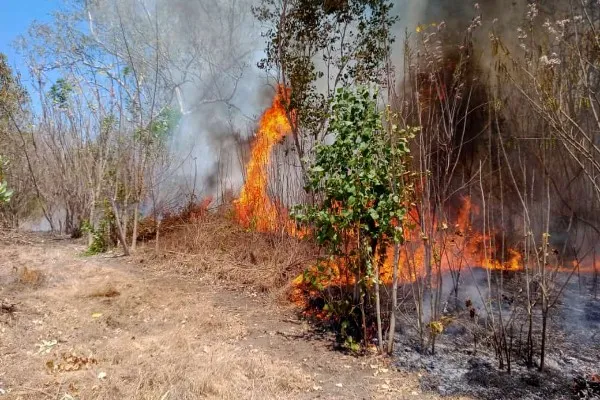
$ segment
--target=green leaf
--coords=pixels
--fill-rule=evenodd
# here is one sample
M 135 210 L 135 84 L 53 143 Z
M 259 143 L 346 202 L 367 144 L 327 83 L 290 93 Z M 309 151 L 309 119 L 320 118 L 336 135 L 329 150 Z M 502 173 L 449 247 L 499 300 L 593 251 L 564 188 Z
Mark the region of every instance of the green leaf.
M 379 219 L 379 215 L 377 211 L 374 209 L 370 209 L 369 212 L 369 214 L 373 220 L 377 221 Z

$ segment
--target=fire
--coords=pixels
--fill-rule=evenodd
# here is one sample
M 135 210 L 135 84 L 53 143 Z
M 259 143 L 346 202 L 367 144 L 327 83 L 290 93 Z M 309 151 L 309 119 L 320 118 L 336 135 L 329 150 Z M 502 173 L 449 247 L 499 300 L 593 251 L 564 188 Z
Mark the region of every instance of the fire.
M 399 280 L 401 284 L 412 283 L 425 278 L 427 274 L 426 245 L 431 245 L 432 251 L 429 257 L 430 273 L 434 276 L 438 274 L 444 275 L 450 273 L 466 272 L 471 268 L 482 268 L 494 271 L 523 271 L 527 263 L 530 269 L 536 268 L 535 260 L 526 261 L 522 252 L 515 248 L 508 248 L 502 257 L 501 251 L 493 239 L 495 232 L 481 233 L 471 221 L 478 218 L 480 210 L 469 197 L 465 197 L 455 214 L 454 222 L 445 221 L 434 225 L 431 237 L 425 233 L 420 225 L 419 210 L 411 208 L 405 225 L 406 241 L 400 248 L 398 267 Z M 348 273 L 346 259 L 336 259 L 311 267 L 307 272 L 313 279 L 317 278 L 320 287 L 347 286 L 354 285 L 355 277 Z M 391 284 L 393 275 L 394 247 L 387 247 L 385 258 L 374 262 L 380 262 L 380 279 L 385 284 Z M 301 276 L 293 282 L 298 291 L 293 297 L 298 299 L 307 291 L 306 280 Z M 569 272 L 582 266 L 576 262 L 566 266 L 548 265 L 547 270 Z M 436 277 L 431 284 L 437 285 Z
M 501 257 L 498 250 L 493 244 L 490 232 L 483 233 L 474 228 L 471 221 L 472 217 L 478 217 L 480 212 L 479 208 L 472 204 L 471 197 L 465 197 L 457 214 L 456 223 L 452 232 L 447 229 L 439 229 L 436 225 L 435 230 L 439 231 L 438 244 L 442 251 L 441 270 L 446 271 L 467 267 L 481 267 L 492 270 L 514 271 L 523 269 L 523 262 L 521 254 L 517 249 L 509 248 L 507 252 L 507 257 Z M 504 263 L 500 260 L 505 258 Z
M 299 235 L 294 223 L 288 217 L 287 211 L 273 202 L 269 197 L 267 192 L 268 184 L 268 173 L 267 169 L 274 146 L 286 136 L 292 129 L 285 110 L 285 103 L 289 96 L 289 90 L 280 86 L 270 108 L 265 111 L 260 120 L 259 127 L 251 151 L 251 157 L 246 167 L 246 180 L 239 197 L 235 202 L 235 212 L 237 220 L 242 226 L 261 232 L 274 232 L 282 228 L 290 234 Z
M 483 233 L 477 230 L 472 224 L 471 219 L 479 216 L 479 208 L 473 204 L 469 197 L 464 197 L 460 207 L 456 213 L 455 223 L 443 222 L 434 224 L 433 231 L 433 237 L 429 237 L 422 231 L 417 210 L 411 210 L 408 217 L 412 219 L 413 229 L 407 229 L 406 243 L 402 247 L 399 260 L 399 268 L 400 280 L 405 283 L 414 281 L 426 276 L 426 267 L 425 244 L 431 244 L 432 252 L 429 262 L 434 275 L 438 270 L 441 274 L 464 271 L 472 267 L 478 267 L 490 270 L 505 271 L 516 271 L 524 269 L 523 255 L 516 248 L 508 248 L 505 257 L 501 257 L 499 249 L 494 246 L 490 233 Z M 391 273 L 393 266 L 393 249 L 388 249 L 388 254 L 382 269 L 382 275 L 384 281 L 391 282 Z
M 433 225 L 432 232 L 426 233 L 421 224 L 419 211 L 416 207 L 409 211 L 405 226 L 406 240 L 400 249 L 398 270 L 400 283 L 410 283 L 426 278 L 428 264 L 431 275 L 463 271 L 476 267 L 499 271 L 515 271 L 524 270 L 526 262 L 521 252 L 515 248 L 508 248 L 503 256 L 492 239 L 495 232 L 481 232 L 473 226 L 472 220 L 478 218 L 480 209 L 466 196 L 457 211 L 448 215 L 454 215 L 453 220 L 441 220 Z M 299 237 L 305 236 L 309 231 L 297 229 L 295 223 L 290 220 L 286 209 L 270 199 L 267 192 L 268 184 L 268 166 L 273 149 L 292 129 L 284 106 L 290 90 L 280 87 L 270 108 L 265 111 L 260 120 L 258 131 L 251 150 L 251 157 L 246 167 L 246 180 L 239 197 L 235 202 L 235 215 L 238 222 L 245 227 L 261 232 L 271 232 L 284 231 L 291 235 Z M 337 286 L 349 286 L 354 284 L 356 278 L 349 272 L 348 263 L 357 260 L 343 259 L 332 259 L 310 267 L 305 274 L 294 280 L 294 301 L 300 304 L 305 302 L 307 292 L 313 291 L 307 285 L 306 276 L 311 277 L 311 281 L 318 280 L 318 286 L 322 288 Z M 391 284 L 394 258 L 394 249 L 390 246 L 386 250 L 383 260 L 374 260 L 380 264 L 380 279 L 385 284 Z M 579 262 L 574 262 L 572 266 L 557 268 L 564 271 L 582 267 Z M 432 249 L 430 254 L 426 255 L 427 244 Z M 600 267 L 595 265 L 594 271 Z

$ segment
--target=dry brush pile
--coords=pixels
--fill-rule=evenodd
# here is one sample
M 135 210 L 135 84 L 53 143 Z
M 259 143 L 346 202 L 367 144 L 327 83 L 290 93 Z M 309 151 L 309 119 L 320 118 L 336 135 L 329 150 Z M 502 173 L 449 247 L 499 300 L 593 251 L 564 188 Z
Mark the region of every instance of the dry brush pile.
M 301 241 L 284 233 L 261 233 L 243 228 L 235 218 L 231 205 L 203 213 L 201 217 L 190 219 L 178 217 L 176 225 L 170 226 L 160 223 L 163 233 L 158 250 L 158 254 L 167 254 L 170 261 L 187 272 L 205 274 L 211 278 L 227 282 L 238 288 L 247 288 L 254 291 L 271 293 L 277 297 L 284 298 L 289 294 L 293 280 L 309 265 L 317 259 L 319 252 L 318 248 L 310 241 Z M 159 257 L 157 261 L 161 264 L 165 258 Z

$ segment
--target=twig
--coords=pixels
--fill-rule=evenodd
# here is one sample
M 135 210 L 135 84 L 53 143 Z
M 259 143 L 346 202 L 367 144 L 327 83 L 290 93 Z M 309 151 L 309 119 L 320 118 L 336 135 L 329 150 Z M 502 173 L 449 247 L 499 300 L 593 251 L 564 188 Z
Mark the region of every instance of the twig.
M 56 400 L 59 400 L 60 393 L 64 379 L 64 377 L 63 379 L 62 377 L 60 382 L 55 396 L 54 396 Z
M 167 393 L 166 391 L 161 397 L 160 400 L 165 400 L 170 393 L 170 389 L 168 391 L 167 389 Z
M 0 311 L 6 312 L 9 313 L 14 313 L 16 310 L 15 304 L 11 304 L 5 303 L 1 302 L 3 303 L 0 303 Z

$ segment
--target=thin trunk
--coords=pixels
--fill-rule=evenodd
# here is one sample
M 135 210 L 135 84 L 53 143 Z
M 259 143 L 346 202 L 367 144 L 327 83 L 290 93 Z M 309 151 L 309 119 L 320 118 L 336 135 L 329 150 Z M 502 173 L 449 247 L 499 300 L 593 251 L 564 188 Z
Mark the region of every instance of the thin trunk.
M 120 221 L 119 215 L 119 211 L 117 207 L 116 203 L 114 199 L 111 199 L 111 204 L 115 218 L 115 223 L 117 227 L 117 234 L 120 242 L 121 242 L 125 257 L 130 255 L 129 249 L 126 242 L 125 235 L 123 231 L 123 228 Z
M 527 358 L 526 363 L 528 368 L 532 367 L 533 365 L 533 320 L 531 310 L 529 305 L 528 308 L 528 323 L 527 346 Z
M 136 249 L 138 228 L 139 216 L 139 204 L 137 201 L 134 206 L 134 212 L 133 221 L 132 234 L 131 249 L 133 253 Z
M 542 245 L 541 281 L 542 303 L 542 324 L 540 358 L 539 372 L 542 372 L 545 364 L 545 356 L 547 336 L 547 324 L 549 311 L 548 290 L 546 268 L 548 261 L 550 218 L 550 184 L 547 178 L 546 180 L 547 196 L 547 202 L 546 226 L 545 233 L 543 234 Z M 545 162 L 545 146 L 544 149 L 543 156 Z
M 541 347 L 540 354 L 540 361 L 539 370 L 541 373 L 544 369 L 545 361 L 546 337 L 547 327 L 548 312 L 547 310 L 543 312 L 542 319 Z
M 365 292 L 361 290 L 360 299 L 360 307 L 362 319 L 363 340 L 363 344 L 366 348 L 368 345 L 368 341 L 367 343 L 368 338 L 367 333 L 366 318 L 365 309 Z
M 378 345 L 379 351 L 383 353 L 384 349 L 381 313 L 380 295 L 379 272 L 379 267 L 380 263 L 379 260 L 375 260 L 375 290 L 376 312 L 377 325 Z
M 400 245 L 396 243 L 394 250 L 394 262 L 393 266 L 392 289 L 392 300 L 390 316 L 390 322 L 387 349 L 388 354 L 392 354 L 394 345 L 395 327 L 396 320 L 395 319 L 395 314 L 397 306 L 398 278 L 398 269 L 399 257 Z
M 593 283 L 594 299 L 598 300 L 598 293 L 599 277 L 600 273 L 597 262 L 596 261 L 596 249 L 594 248 L 593 252 L 594 278 Z
M 92 191 L 92 195 L 91 206 L 89 216 L 89 224 L 91 227 L 95 229 L 95 210 L 96 196 L 95 191 Z M 91 246 L 93 242 L 93 236 L 92 231 L 91 229 L 88 233 L 88 246 Z
M 125 239 L 127 239 L 128 228 L 129 222 L 129 217 L 128 213 L 129 209 L 126 205 L 127 203 L 127 196 L 126 199 L 123 203 L 125 206 L 123 207 L 122 214 L 122 223 Z
M 160 225 L 160 221 L 157 220 L 156 222 L 156 226 L 155 245 L 155 252 L 157 252 L 158 254 L 159 248 L 159 239 Z

